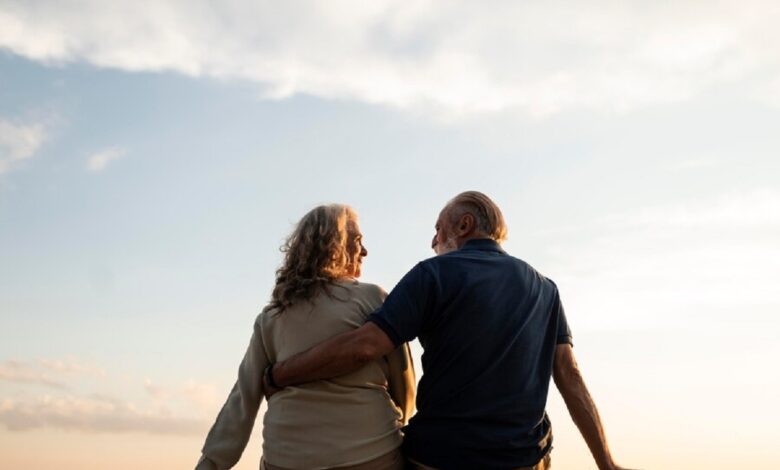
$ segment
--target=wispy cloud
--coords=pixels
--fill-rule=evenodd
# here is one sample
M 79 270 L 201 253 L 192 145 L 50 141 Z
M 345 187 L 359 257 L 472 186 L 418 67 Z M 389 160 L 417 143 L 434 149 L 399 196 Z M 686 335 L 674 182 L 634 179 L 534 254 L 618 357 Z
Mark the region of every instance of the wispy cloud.
M 55 388 L 66 388 L 66 385 L 61 381 L 54 378 L 48 373 L 28 363 L 11 360 L 6 360 L 0 364 L 0 381 L 42 385 Z
M 699 324 L 705 316 L 708 324 L 717 321 L 765 321 L 780 305 L 780 294 L 775 285 L 780 275 L 780 247 L 777 243 L 777 235 L 780 231 L 780 192 L 774 189 L 758 189 L 753 191 L 732 193 L 709 199 L 647 208 L 611 215 L 594 221 L 588 227 L 576 227 L 577 234 L 572 236 L 563 233 L 546 235 L 555 261 L 554 268 L 565 297 L 577 312 L 576 318 L 584 324 L 599 328 L 641 327 L 661 324 L 682 326 Z
M 675 162 L 669 166 L 670 171 L 680 172 L 698 170 L 716 167 L 718 164 L 717 160 L 710 158 L 692 158 L 690 159 L 686 159 Z
M 89 377 L 103 379 L 108 375 L 104 369 L 83 362 L 73 357 L 68 357 L 61 359 L 39 359 L 35 361 L 22 361 L 11 359 L 0 362 L 0 381 L 42 385 L 58 389 L 68 388 L 68 381 Z
M 692 1 L 666 2 L 493 2 L 488 6 L 471 2 L 395 2 L 386 0 L 358 3 L 349 1 L 274 3 L 270 2 L 144 1 L 125 4 L 95 0 L 80 2 L 50 0 L 32 3 L 20 0 L 5 2 L 0 9 L 0 46 L 34 60 L 57 63 L 78 61 L 130 71 L 167 70 L 190 75 L 251 80 L 261 84 L 267 97 L 282 98 L 301 93 L 330 98 L 345 98 L 406 108 L 424 108 L 457 115 L 515 109 L 538 116 L 574 108 L 619 111 L 653 104 L 685 100 L 724 85 L 750 81 L 751 87 L 735 86 L 736 91 L 767 102 L 779 102 L 780 57 L 773 46 L 780 41 L 780 6 L 769 0 L 707 4 Z
M 678 236 L 685 231 L 695 231 L 701 234 L 724 235 L 729 231 L 747 236 L 754 235 L 757 229 L 780 229 L 780 192 L 772 188 L 763 188 L 750 191 L 725 194 L 710 200 L 640 209 L 627 213 L 615 214 L 604 217 L 603 222 L 611 228 L 652 230 L 657 235 Z
M 168 403 L 172 404 L 177 402 L 185 405 L 190 409 L 194 409 L 205 414 L 212 413 L 220 403 L 222 397 L 214 384 L 198 382 L 190 379 L 182 384 L 170 387 L 165 387 L 156 383 L 147 377 L 144 381 L 144 388 L 148 395 L 152 397 L 157 403 Z
M 215 385 L 189 380 L 160 385 L 148 378 L 141 383 L 125 378 L 121 386 L 109 379 L 105 369 L 74 357 L 22 361 L 9 359 L 0 363 L 0 382 L 16 384 L 24 393 L 15 395 L 11 392 L 0 394 L 0 423 L 13 432 L 41 428 L 75 429 L 86 432 L 105 433 L 140 432 L 156 434 L 191 434 L 203 432 L 223 398 Z M 120 399 L 115 393 L 118 388 L 125 391 Z M 136 398 L 135 402 L 126 398 L 132 396 Z M 41 393 L 43 387 L 46 393 Z
M 140 409 L 131 403 L 108 396 L 95 395 L 87 397 L 72 396 L 56 397 L 44 395 L 22 400 L 6 399 L 0 400 L 0 422 L 12 431 L 22 431 L 41 428 L 58 428 L 103 433 L 140 432 L 144 433 L 185 435 L 202 433 L 207 423 L 199 420 L 175 416 L 165 409 L 147 410 Z
M 0 119 L 0 174 L 5 173 L 19 166 L 23 161 L 33 157 L 44 141 L 46 136 L 43 124 L 23 124 Z
M 63 359 L 39 359 L 38 363 L 41 367 L 54 372 L 68 376 L 85 376 L 103 378 L 107 376 L 105 369 L 86 363 L 80 361 L 76 358 L 72 357 L 68 357 Z
M 115 147 L 104 149 L 91 155 L 87 160 L 86 169 L 91 172 L 101 172 L 112 162 L 122 157 L 126 154 L 126 149 Z
M 137 403 L 103 392 L 109 389 L 116 389 L 116 384 L 106 380 L 107 374 L 104 369 L 73 357 L 57 359 L 40 359 L 32 361 L 7 360 L 0 363 L 0 380 L 26 386 L 25 393 L 20 396 L 0 396 L 0 422 L 13 432 L 41 428 L 77 429 L 86 432 L 106 433 L 141 432 L 156 434 L 188 434 L 202 432 L 219 403 L 215 385 L 189 381 L 165 387 L 155 385 L 147 378 L 142 386 L 151 400 L 135 393 L 139 388 L 131 383 L 121 386 L 127 392 L 140 398 Z M 31 386 L 48 388 L 44 395 Z M 92 389 L 91 393 L 83 392 Z

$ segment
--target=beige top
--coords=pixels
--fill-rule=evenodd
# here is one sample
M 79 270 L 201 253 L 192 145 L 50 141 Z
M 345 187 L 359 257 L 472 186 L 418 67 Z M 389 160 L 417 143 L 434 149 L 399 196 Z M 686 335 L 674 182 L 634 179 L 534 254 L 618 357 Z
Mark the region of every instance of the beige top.
M 413 410 L 415 379 L 408 345 L 404 345 L 391 354 L 345 376 L 285 388 L 271 397 L 264 419 L 263 436 L 263 459 L 276 466 L 292 469 L 319 469 L 363 463 L 393 450 L 401 444 L 400 428 L 408 419 Z M 195 470 L 230 468 L 237 463 L 249 438 L 259 406 L 263 398 L 262 375 L 266 366 L 286 359 L 340 333 L 360 327 L 371 312 L 381 305 L 387 293 L 376 285 L 351 281 L 339 281 L 330 289 L 331 296 L 321 292 L 311 303 L 302 302 L 279 313 L 274 309 L 267 309 L 257 317 L 248 349 L 239 369 L 237 381 L 210 432 L 203 447 L 203 455 Z

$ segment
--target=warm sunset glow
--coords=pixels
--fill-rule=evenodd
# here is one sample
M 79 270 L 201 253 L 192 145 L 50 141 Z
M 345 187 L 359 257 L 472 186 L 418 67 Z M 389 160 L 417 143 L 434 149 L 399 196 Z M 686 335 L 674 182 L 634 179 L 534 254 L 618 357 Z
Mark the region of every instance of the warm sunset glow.
M 296 220 L 314 205 L 336 201 L 356 208 L 368 253 L 361 278 L 389 289 L 417 262 L 428 257 L 437 215 L 447 199 L 468 188 L 486 192 L 501 206 L 510 230 L 504 248 L 557 282 L 573 334 L 576 356 L 600 411 L 615 458 L 632 469 L 780 469 L 780 376 L 776 372 L 780 300 L 780 54 L 780 12 L 775 2 L 545 3 L 329 2 L 309 5 L 244 2 L 71 2 L 0 1 L 0 452 L 4 468 L 76 470 L 194 468 L 207 432 L 229 392 L 257 315 L 269 298 L 281 256 L 278 248 Z M 554 430 L 553 468 L 578 470 L 597 468 L 553 386 L 548 407 Z M 260 418 L 238 469 L 258 469 L 262 422 Z M 415 343 L 419 379 L 421 348 Z

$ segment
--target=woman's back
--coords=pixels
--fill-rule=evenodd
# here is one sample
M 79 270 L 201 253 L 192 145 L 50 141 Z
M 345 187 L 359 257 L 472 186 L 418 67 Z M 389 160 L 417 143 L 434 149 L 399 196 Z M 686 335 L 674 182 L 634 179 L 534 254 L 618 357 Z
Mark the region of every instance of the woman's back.
M 321 468 L 358 464 L 386 454 L 399 446 L 401 442 L 400 426 L 402 414 L 392 401 L 388 392 L 388 379 L 390 372 L 386 359 L 369 363 L 358 371 L 331 380 L 314 382 L 286 388 L 271 397 L 264 417 L 263 442 L 264 459 L 276 466 L 290 468 Z M 378 286 L 352 281 L 339 281 L 330 287 L 330 295 L 322 291 L 309 302 L 299 302 L 279 313 L 275 310 L 264 312 L 258 320 L 263 347 L 270 363 L 275 363 L 286 359 L 340 333 L 360 327 L 371 312 L 381 305 L 385 294 Z
M 269 306 L 255 319 L 252 336 L 238 371 L 236 382 L 207 436 L 196 470 L 213 470 L 230 468 L 238 462 L 247 444 L 264 395 L 269 392 L 262 376 L 268 367 L 340 334 L 361 327 L 367 318 L 384 300 L 385 294 L 379 287 L 354 281 L 360 276 L 362 260 L 368 253 L 363 243 L 355 212 L 346 205 L 331 204 L 315 207 L 303 217 L 281 248 L 285 255 L 282 265 L 276 272 L 276 280 Z M 318 469 L 349 466 L 354 467 L 397 469 L 402 467 L 400 427 L 411 414 L 414 400 L 414 373 L 408 346 L 404 344 L 386 357 L 366 365 L 359 370 L 335 379 L 288 387 L 271 396 L 264 418 L 263 465 L 270 469 Z

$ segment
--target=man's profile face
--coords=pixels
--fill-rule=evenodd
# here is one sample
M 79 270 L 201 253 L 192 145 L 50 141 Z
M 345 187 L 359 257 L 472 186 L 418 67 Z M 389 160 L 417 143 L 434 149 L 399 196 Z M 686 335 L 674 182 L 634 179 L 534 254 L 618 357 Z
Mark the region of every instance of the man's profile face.
M 440 213 L 435 226 L 436 233 L 433 238 L 431 247 L 437 255 L 442 255 L 458 249 L 457 244 L 451 230 L 451 226 L 447 212 L 449 208 L 445 207 Z

